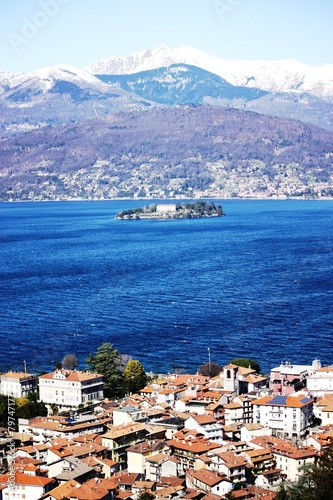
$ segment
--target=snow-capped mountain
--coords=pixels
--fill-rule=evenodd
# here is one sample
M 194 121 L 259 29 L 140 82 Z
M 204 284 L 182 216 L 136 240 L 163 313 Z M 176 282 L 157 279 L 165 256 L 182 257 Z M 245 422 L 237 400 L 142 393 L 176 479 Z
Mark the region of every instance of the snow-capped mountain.
M 16 86 L 11 86 L 10 90 L 6 93 L 6 100 L 28 102 L 32 96 L 48 93 L 61 93 L 66 92 L 71 94 L 75 99 L 86 98 L 91 94 L 109 94 L 112 90 L 110 85 L 106 85 L 90 73 L 64 64 L 59 66 L 43 68 L 39 70 L 26 74 Z
M 230 107 L 246 110 L 268 115 L 294 119 L 315 124 L 326 129 L 333 129 L 333 103 L 313 95 L 303 93 L 287 92 L 273 93 L 245 86 L 234 86 L 219 76 L 195 66 L 183 64 L 174 64 L 169 66 L 125 75 L 97 75 L 102 81 L 110 84 L 117 85 L 124 90 L 133 92 L 146 100 L 153 101 L 158 104 L 170 106 L 177 105 L 210 105 Z
M 253 88 L 235 86 L 229 83 L 224 79 L 215 74 L 209 72 L 198 67 L 185 64 L 174 64 L 167 67 L 162 67 L 158 69 L 123 75 L 97 75 L 101 81 L 118 86 L 125 90 L 134 92 L 143 98 L 148 99 L 157 103 L 167 105 L 183 105 L 192 104 L 199 105 L 206 104 L 212 99 L 221 100 L 215 104 L 228 105 L 255 100 L 267 94 L 267 92 Z
M 67 65 L 62 65 L 54 67 L 45 68 L 25 75 L 24 80 L 11 88 L 5 88 L 0 95 L 0 106 L 2 122 L 7 123 L 6 134 L 24 132 L 32 127 L 38 127 L 46 124 L 53 125 L 104 117 L 112 113 L 144 109 L 151 104 L 132 92 L 128 92 L 115 85 L 106 84 L 91 74 Z
M 309 93 L 322 98 L 333 99 L 333 65 L 326 65 L 317 67 L 304 64 L 292 59 L 277 61 L 240 61 L 220 59 L 188 46 L 183 46 L 176 49 L 170 49 L 164 44 L 153 50 L 147 50 L 129 54 L 123 57 L 114 56 L 91 65 L 85 69 L 93 74 L 127 74 L 154 69 L 174 64 L 181 63 L 197 66 L 220 76 L 233 85 L 250 87 L 272 92 L 292 92 Z
M 0 71 L 0 93 L 9 89 L 19 84 L 25 80 L 27 76 L 23 73 L 13 73 L 5 71 Z

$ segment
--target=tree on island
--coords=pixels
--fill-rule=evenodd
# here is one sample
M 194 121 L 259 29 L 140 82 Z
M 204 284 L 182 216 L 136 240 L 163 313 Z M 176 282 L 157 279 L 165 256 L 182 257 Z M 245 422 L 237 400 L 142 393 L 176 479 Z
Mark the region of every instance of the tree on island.
M 73 370 L 78 366 L 78 362 L 77 357 L 73 354 L 68 354 L 63 358 L 62 363 L 62 367 L 67 370 Z
M 258 362 L 252 359 L 248 358 L 236 358 L 238 359 L 233 359 L 230 363 L 241 367 L 250 368 L 254 370 L 258 373 L 260 373 L 260 366 Z
M 106 397 L 113 398 L 122 397 L 124 394 L 124 376 L 122 372 L 122 355 L 109 343 L 104 343 L 98 347 L 95 355 L 91 354 L 88 357 L 86 361 L 88 366 L 90 367 L 92 371 L 103 375 L 104 385 L 104 393 Z
M 143 366 L 138 360 L 130 359 L 124 371 L 125 385 L 126 392 L 131 393 L 136 393 L 146 385 L 147 381 L 147 376 Z

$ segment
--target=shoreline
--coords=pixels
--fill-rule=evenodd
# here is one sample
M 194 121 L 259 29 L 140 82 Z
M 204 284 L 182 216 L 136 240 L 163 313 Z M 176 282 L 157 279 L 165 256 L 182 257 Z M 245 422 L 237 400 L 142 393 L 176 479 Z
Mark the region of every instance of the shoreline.
M 95 202 L 118 201 L 148 201 L 152 202 L 157 200 L 178 202 L 182 200 L 189 201 L 202 201 L 207 199 L 211 200 L 230 201 L 234 200 L 237 201 L 309 201 L 333 201 L 333 196 L 331 197 L 291 197 L 229 197 L 225 198 L 221 197 L 208 196 L 203 198 L 194 198 L 196 197 L 188 198 L 184 197 L 180 198 L 104 198 L 98 199 L 76 198 L 60 199 L 52 200 L 48 199 L 42 200 L 0 200 L 0 204 L 30 203 L 59 203 L 64 202 L 68 203 L 75 202 Z

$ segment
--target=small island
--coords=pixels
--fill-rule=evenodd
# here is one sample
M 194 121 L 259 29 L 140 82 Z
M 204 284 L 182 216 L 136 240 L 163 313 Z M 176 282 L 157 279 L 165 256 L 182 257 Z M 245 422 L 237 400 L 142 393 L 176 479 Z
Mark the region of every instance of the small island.
M 153 204 L 139 208 L 125 210 L 118 213 L 115 217 L 115 219 L 126 220 L 157 219 L 174 219 L 185 218 L 189 219 L 196 218 L 213 217 L 224 216 L 225 214 L 221 206 L 212 202 L 202 201 L 198 201 L 194 203 L 177 203 Z

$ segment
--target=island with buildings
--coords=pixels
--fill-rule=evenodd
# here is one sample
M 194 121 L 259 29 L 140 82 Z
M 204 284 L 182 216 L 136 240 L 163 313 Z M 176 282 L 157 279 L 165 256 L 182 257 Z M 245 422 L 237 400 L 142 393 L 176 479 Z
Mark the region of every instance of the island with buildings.
M 222 209 L 221 205 L 206 201 L 197 201 L 193 203 L 169 203 L 153 204 L 139 208 L 130 209 L 121 211 L 116 215 L 115 219 L 126 220 L 155 219 L 183 219 L 185 218 L 190 219 L 194 218 L 215 217 L 224 216 L 225 214 Z
M 301 482 L 303 465 L 310 467 L 320 464 L 321 457 L 333 447 L 333 366 L 323 366 L 317 359 L 309 365 L 282 363 L 265 376 L 250 367 L 239 366 L 231 362 L 221 368 L 215 376 L 176 373 L 150 378 L 145 386 L 118 399 L 105 399 L 103 374 L 58 367 L 52 372 L 38 375 L 10 371 L 1 375 L 0 396 L 18 402 L 35 394 L 47 407 L 47 415 L 17 419 L 15 432 L 11 426 L 1 428 L 0 445 L 0 487 L 3 500 L 14 498 L 29 500 L 59 500 L 66 498 L 73 500 L 156 500 L 172 499 L 219 500 L 232 498 L 273 500 L 281 489 Z M 15 406 L 8 413 L 8 422 L 15 421 Z

